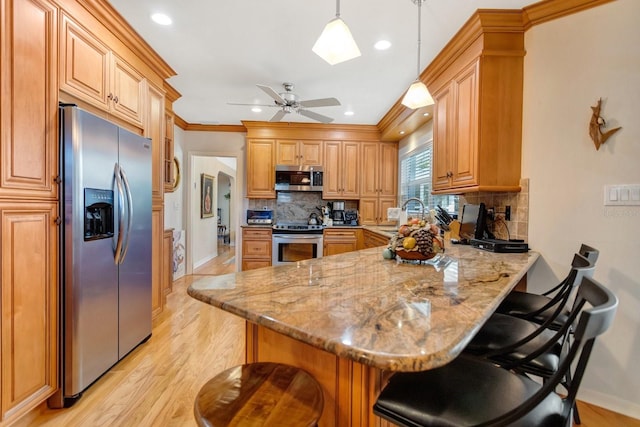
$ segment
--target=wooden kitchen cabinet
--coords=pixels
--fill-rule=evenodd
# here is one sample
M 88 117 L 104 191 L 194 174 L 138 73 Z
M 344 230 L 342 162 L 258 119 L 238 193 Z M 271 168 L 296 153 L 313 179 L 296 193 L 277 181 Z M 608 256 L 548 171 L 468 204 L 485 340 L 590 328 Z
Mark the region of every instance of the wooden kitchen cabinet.
M 94 35 L 63 13 L 60 49 L 60 89 L 111 114 L 142 128 L 143 124 L 144 96 L 145 79 L 143 75 L 112 51 Z
M 396 143 L 384 142 L 367 142 L 362 144 L 360 168 L 361 173 L 360 202 L 360 223 L 364 225 L 381 225 L 389 223 L 386 213 L 388 207 L 396 207 L 397 193 L 398 148 Z
M 450 52 L 444 50 L 428 68 L 429 74 L 438 75 L 436 79 L 428 84 L 434 95 L 434 137 L 433 194 L 446 194 L 484 191 L 499 192 L 520 190 L 524 38 L 524 31 L 516 21 L 514 30 L 507 28 L 501 33 L 492 27 L 491 14 L 478 12 L 478 16 L 468 22 L 469 28 L 463 28 L 457 37 L 464 38 L 467 34 L 474 34 L 461 49 L 455 60 L 451 60 Z M 484 33 L 485 24 L 492 29 Z
M 242 228 L 242 235 L 243 240 L 242 249 L 242 271 L 271 266 L 272 262 L 272 230 L 269 228 Z
M 319 166 L 323 164 L 323 145 L 322 141 L 313 141 L 277 140 L 276 147 L 276 165 L 283 165 L 308 166 Z
M 1 245 L 0 249 L 1 269 L 1 293 L 0 297 L 1 313 L 0 345 L 2 356 L 0 360 L 2 376 L 0 393 L 1 420 L 9 423 L 43 402 L 58 389 L 58 270 L 57 266 L 58 230 L 56 223 L 58 208 L 56 202 L 0 202 Z M 41 1 L 19 0 L 23 5 L 27 3 L 41 5 Z
M 165 164 L 164 160 L 165 152 L 165 106 L 164 91 L 158 88 L 153 85 L 149 84 L 147 95 L 147 108 L 145 130 L 144 136 L 151 139 L 152 163 L 152 195 L 154 199 L 162 200 L 164 196 L 164 183 L 165 185 L 164 170 Z
M 58 140 L 57 125 L 58 109 L 57 68 L 50 62 L 57 57 L 58 38 L 57 34 L 58 12 L 53 3 L 45 0 L 4 0 L 0 11 L 0 39 L 2 43 L 2 51 L 0 59 L 0 83 L 2 90 L 0 101 L 0 197 L 56 200 L 58 193 L 58 186 L 56 182 L 58 157 Z
M 176 166 L 174 163 L 174 122 L 175 116 L 172 111 L 165 111 L 165 123 L 164 130 L 165 132 L 163 150 L 163 174 L 164 192 L 172 192 L 176 189 L 177 171 L 174 170 Z
M 360 225 L 392 225 L 396 223 L 396 220 L 387 220 L 387 209 L 391 207 L 397 207 L 397 203 L 396 198 L 361 198 L 359 205 Z
M 364 248 L 370 248 L 375 247 L 384 246 L 388 245 L 390 238 L 383 235 L 367 229 L 363 229 L 363 234 Z
M 324 141 L 324 159 L 323 166 L 324 170 L 323 179 L 323 199 L 359 199 L 360 195 L 359 180 L 359 171 L 360 143 L 347 141 Z
M 164 297 L 168 294 L 172 292 L 173 260 L 173 228 L 169 229 L 165 229 L 163 236 L 163 263 L 162 290 Z
M 276 144 L 274 140 L 268 139 L 260 139 L 256 140 L 248 140 L 247 145 L 247 198 L 263 198 L 267 199 L 276 197 L 275 188 L 275 158 Z
M 58 6 L 49 0 L 2 0 L 0 8 L 0 85 L 2 89 L 0 100 L 0 326 L 0 424 L 9 425 L 28 412 L 39 406 L 58 389 L 58 232 L 58 185 L 56 181 L 58 174 L 58 78 L 56 61 L 58 50 Z
M 165 300 L 165 295 L 163 291 L 164 275 L 164 259 L 163 255 L 164 239 L 164 222 L 162 206 L 157 206 L 153 205 L 152 210 L 152 288 L 151 304 L 152 306 L 152 317 L 155 317 L 163 311 Z
M 326 228 L 323 233 L 323 256 L 333 255 L 357 250 L 361 247 L 360 243 L 362 240 L 362 229 L 336 228 Z

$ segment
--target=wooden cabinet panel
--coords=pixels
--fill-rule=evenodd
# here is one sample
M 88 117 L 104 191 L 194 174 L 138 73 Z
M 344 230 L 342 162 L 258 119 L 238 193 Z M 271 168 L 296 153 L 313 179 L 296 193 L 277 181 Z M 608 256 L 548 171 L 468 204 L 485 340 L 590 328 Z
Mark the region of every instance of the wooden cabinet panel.
M 125 61 L 114 53 L 94 35 L 75 22 L 68 16 L 63 14 L 63 23 L 60 55 L 60 89 L 76 97 L 139 127 L 143 127 L 144 97 L 144 88 L 145 80 L 143 76 Z
M 110 64 L 109 49 L 95 37 L 73 21 L 63 13 L 60 67 L 60 89 L 96 106 L 108 109 L 108 100 L 110 79 L 109 72 Z
M 396 198 L 383 198 L 364 198 L 360 199 L 359 207 L 360 219 L 360 223 L 363 225 L 392 225 L 396 223 L 395 220 L 389 221 L 387 218 L 387 210 L 388 208 L 397 206 Z
M 22 203 L 18 204 L 0 203 L 2 280 L 1 285 L 1 307 L 2 311 L 1 342 L 2 355 L 1 362 L 2 373 L 1 406 L 3 420 L 18 416 L 39 405 L 57 390 L 58 331 L 57 246 L 58 228 L 54 222 L 58 212 L 56 203 Z
M 398 148 L 397 143 L 389 143 L 381 142 L 380 147 L 379 176 L 379 197 L 387 197 L 396 198 L 398 189 Z
M 370 248 L 375 247 L 384 246 L 388 245 L 390 238 L 367 229 L 363 230 L 364 235 L 363 240 L 364 238 L 364 248 Z
M 249 140 L 247 146 L 247 198 L 275 198 L 275 140 Z
M 149 83 L 147 98 L 147 122 L 145 128 L 145 137 L 152 139 L 152 196 L 156 199 L 162 200 L 164 193 L 164 130 L 165 118 L 164 109 L 165 103 L 163 91 L 150 84 Z
M 164 147 L 163 156 L 163 174 L 164 192 L 173 192 L 177 186 L 180 172 L 178 167 L 174 164 L 174 124 L 175 116 L 173 112 L 166 111 L 165 116 L 165 135 L 163 149 Z
M 323 159 L 323 146 L 322 141 L 306 141 L 284 140 L 277 140 L 276 159 L 276 165 L 283 165 L 317 166 L 322 165 Z
M 57 57 L 57 8 L 46 0 L 4 1 L 0 19 L 0 40 L 2 44 L 2 53 L 0 59 L 0 83 L 2 90 L 0 101 L 0 196 L 56 199 L 58 186 L 54 183 L 57 173 L 57 69 L 55 61 Z
M 451 126 L 452 104 L 453 104 L 451 86 L 447 86 L 443 91 L 434 95 L 435 102 L 434 113 L 434 139 L 433 176 L 432 180 L 434 190 L 445 189 L 450 186 L 450 158 L 452 157 L 453 143 L 453 127 Z
M 143 76 L 123 60 L 114 54 L 112 54 L 113 63 L 112 66 L 112 82 L 111 86 L 112 94 L 110 94 L 112 102 L 112 113 L 128 121 L 137 125 L 142 126 L 143 122 L 145 80 Z M 162 105 L 164 110 L 164 101 Z
M 152 306 L 152 316 L 154 317 L 161 313 L 164 307 L 163 278 L 164 274 L 163 269 L 163 235 L 164 231 L 163 222 L 163 211 L 162 206 L 153 206 L 152 209 L 152 298 L 151 302 Z
M 242 254 L 242 271 L 271 266 L 272 252 L 272 233 L 271 229 L 265 228 L 243 228 L 242 235 L 243 239 Z
M 324 154 L 323 197 L 325 199 L 339 198 L 346 199 L 356 199 L 360 198 L 359 177 L 360 144 L 357 142 L 339 141 L 324 141 Z
M 477 94 L 478 88 L 477 75 L 478 71 L 476 63 L 463 72 L 455 81 L 457 105 L 456 110 L 457 115 L 453 134 L 457 138 L 453 147 L 454 153 L 451 160 L 452 166 L 452 185 L 456 187 L 476 185 L 476 171 L 477 158 L 476 154 L 478 139 L 478 132 L 477 111 L 478 107 Z
M 324 230 L 323 237 L 323 256 L 333 255 L 358 250 L 358 242 L 363 239 L 361 237 L 362 229 L 346 229 L 342 228 L 332 229 L 329 228 Z
M 379 143 L 375 142 L 371 142 L 369 143 L 362 143 L 361 148 L 361 160 L 360 169 L 361 180 L 360 195 L 362 198 L 369 197 L 377 197 L 379 193 L 379 169 L 380 158 Z

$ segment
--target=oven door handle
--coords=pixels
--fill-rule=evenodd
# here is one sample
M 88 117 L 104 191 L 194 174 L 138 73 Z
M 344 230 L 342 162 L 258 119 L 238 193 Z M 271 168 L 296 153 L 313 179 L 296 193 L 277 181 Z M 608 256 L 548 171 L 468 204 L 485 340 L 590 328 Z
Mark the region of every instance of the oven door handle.
M 301 240 L 304 239 L 315 240 L 320 239 L 322 238 L 322 234 L 314 235 L 287 235 L 275 234 L 271 236 L 273 237 L 273 239 Z

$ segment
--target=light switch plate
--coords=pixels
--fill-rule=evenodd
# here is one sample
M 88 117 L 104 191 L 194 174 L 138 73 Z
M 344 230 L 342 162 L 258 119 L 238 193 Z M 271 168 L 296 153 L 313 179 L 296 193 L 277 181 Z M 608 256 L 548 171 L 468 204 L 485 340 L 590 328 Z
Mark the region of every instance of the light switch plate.
M 604 190 L 604 206 L 640 206 L 640 184 L 624 184 L 622 185 L 605 185 Z

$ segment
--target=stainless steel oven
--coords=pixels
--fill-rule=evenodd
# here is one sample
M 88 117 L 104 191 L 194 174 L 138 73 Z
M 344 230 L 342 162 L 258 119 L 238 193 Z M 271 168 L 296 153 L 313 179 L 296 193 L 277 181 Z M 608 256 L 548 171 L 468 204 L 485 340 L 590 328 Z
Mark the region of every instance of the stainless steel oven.
M 322 257 L 323 251 L 323 237 L 321 225 L 288 225 L 278 224 L 273 227 L 272 242 L 272 265 L 283 265 L 297 262 L 303 260 Z

